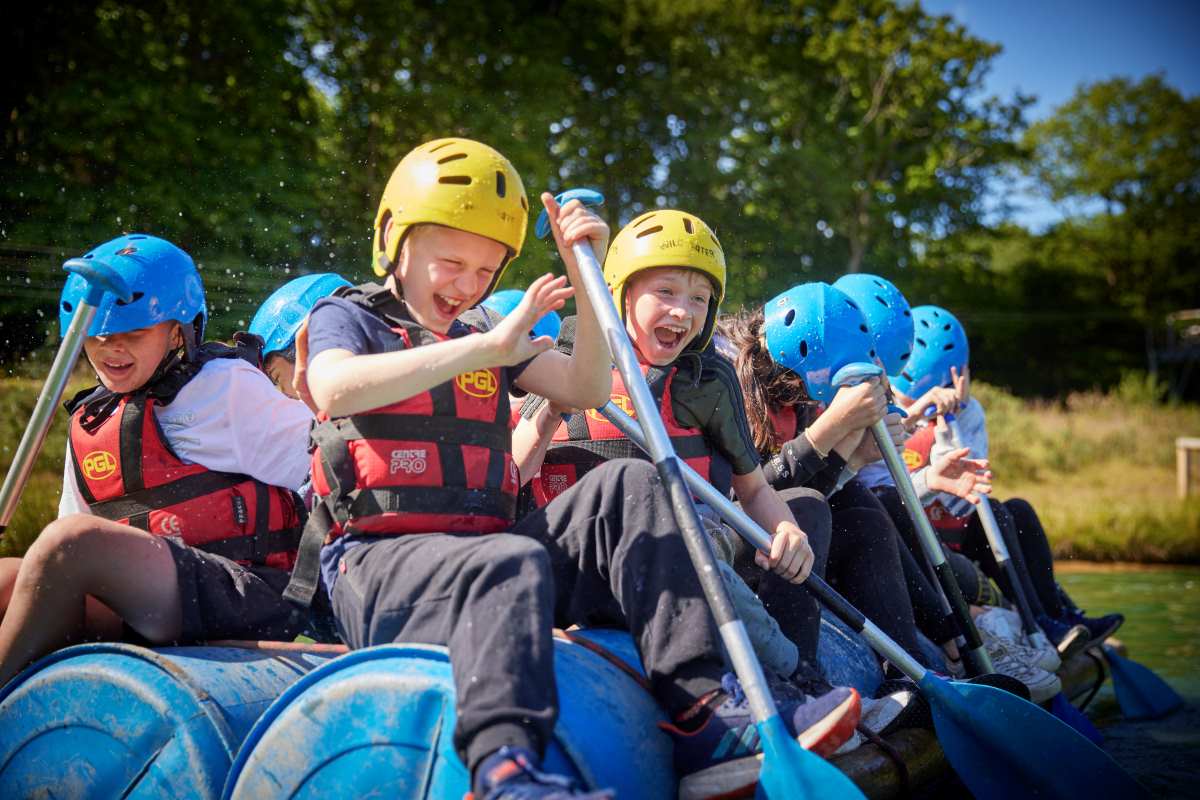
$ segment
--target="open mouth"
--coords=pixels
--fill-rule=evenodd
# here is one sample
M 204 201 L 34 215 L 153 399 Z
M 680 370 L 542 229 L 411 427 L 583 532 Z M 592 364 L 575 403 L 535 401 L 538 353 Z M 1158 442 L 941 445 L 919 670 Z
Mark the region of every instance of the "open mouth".
M 131 373 L 134 367 L 134 363 L 130 361 L 121 361 L 105 359 L 101 361 L 104 372 L 109 376 L 115 378 L 119 378 L 124 377 Z
M 463 305 L 464 300 L 450 298 L 434 293 L 433 298 L 435 306 L 440 314 L 447 317 L 452 318 L 456 317 L 460 311 Z
M 680 325 L 661 325 L 654 329 L 654 336 L 659 347 L 667 351 L 672 351 L 682 346 L 685 337 L 690 329 Z

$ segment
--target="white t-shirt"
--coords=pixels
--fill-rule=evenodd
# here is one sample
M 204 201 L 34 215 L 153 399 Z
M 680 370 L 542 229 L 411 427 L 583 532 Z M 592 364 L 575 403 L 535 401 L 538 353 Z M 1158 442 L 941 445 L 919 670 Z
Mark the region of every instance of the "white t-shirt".
M 184 463 L 197 463 L 215 471 L 246 474 L 267 484 L 298 491 L 307 480 L 310 467 L 308 435 L 313 416 L 306 404 L 283 395 L 262 372 L 240 358 L 221 358 L 208 361 L 198 374 L 181 389 L 174 400 L 166 406 L 154 405 L 154 412 L 169 445 Z M 79 489 L 71 463 L 68 443 L 59 516 L 90 511 Z

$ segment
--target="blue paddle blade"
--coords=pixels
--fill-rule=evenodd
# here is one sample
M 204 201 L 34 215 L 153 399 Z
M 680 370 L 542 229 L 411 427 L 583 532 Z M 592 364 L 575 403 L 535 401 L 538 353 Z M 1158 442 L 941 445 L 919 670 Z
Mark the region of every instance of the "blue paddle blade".
M 1050 713 L 1058 719 L 1067 724 L 1094 744 L 1101 747 L 1104 737 L 1087 716 L 1070 702 L 1064 693 L 1060 692 L 1051 700 Z
M 1103 649 L 1108 662 L 1118 702 L 1124 716 L 1130 719 L 1156 719 L 1167 715 L 1184 704 L 1182 698 L 1160 677 L 1144 665 L 1121 656 L 1111 647 L 1106 645 Z
M 949 762 L 976 800 L 1010 800 L 1014 798 L 1090 798 L 1148 798 L 1147 791 L 1097 746 L 1036 705 L 1004 691 L 983 684 L 950 683 L 928 673 L 919 684 L 931 708 L 938 739 Z
M 817 800 L 827 798 L 866 798 L 853 781 L 829 762 L 803 748 L 788 732 L 782 719 L 777 715 L 757 724 L 763 748 L 763 761 L 755 797 L 773 800 Z

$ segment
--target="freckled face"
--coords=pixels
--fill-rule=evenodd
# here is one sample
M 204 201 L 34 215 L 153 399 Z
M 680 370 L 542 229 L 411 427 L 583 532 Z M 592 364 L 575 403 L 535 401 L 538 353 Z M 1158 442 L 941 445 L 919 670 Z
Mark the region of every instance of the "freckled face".
M 177 321 L 166 321 L 149 327 L 112 335 L 87 337 L 84 342 L 84 350 L 102 384 L 109 390 L 119 393 L 128 393 L 142 387 L 150 378 L 169 352 L 182 346 L 182 335 Z
M 445 333 L 456 318 L 479 301 L 490 286 L 507 255 L 507 248 L 499 242 L 480 235 L 439 225 L 427 224 L 413 228 L 404 241 L 396 274 L 401 284 L 403 297 L 415 321 L 434 332 Z
M 713 290 L 712 284 L 706 276 L 695 270 L 670 267 L 662 267 L 638 272 L 631 280 L 626 292 L 626 328 L 644 361 L 655 366 L 666 366 L 675 360 L 693 339 L 700 334 L 706 321 Z

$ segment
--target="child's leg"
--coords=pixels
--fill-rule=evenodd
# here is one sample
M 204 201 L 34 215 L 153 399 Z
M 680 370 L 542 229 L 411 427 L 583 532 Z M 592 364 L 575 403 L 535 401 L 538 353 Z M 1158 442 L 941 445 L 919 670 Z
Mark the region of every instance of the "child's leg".
M 540 755 L 551 736 L 558 709 L 552 658 L 552 584 L 545 549 L 529 538 L 507 535 L 422 534 L 391 537 L 350 547 L 342 557 L 332 593 L 332 603 L 342 635 L 353 649 L 391 642 L 441 643 L 449 647 L 457 695 L 457 720 L 453 740 L 462 761 L 473 771 L 486 756 L 506 745 L 525 748 Z
M 150 640 L 167 642 L 179 636 L 182 614 L 174 560 L 165 541 L 144 531 L 89 515 L 73 515 L 52 522 L 35 541 L 21 561 L 8 607 L 0 626 L 0 686 L 32 660 L 87 636 L 87 599 L 90 594 L 117 613 L 133 629 Z
M 2 558 L 0 562 L 0 618 L 1 620 L 8 606 L 21 562 L 21 558 Z
M 1015 605 L 1015 590 L 1006 571 L 1000 569 L 988 541 L 978 514 L 973 514 L 964 533 L 963 553 L 979 564 L 985 574 L 998 584 L 1004 596 Z M 1035 588 L 1030 580 L 1017 536 L 1013 519 L 1001 503 L 993 503 L 992 508 L 1016 575 L 1021 584 L 1021 589 L 1029 602 L 1035 616 L 1043 613 Z
M 785 636 L 798 647 L 801 662 L 815 666 L 821 616 L 820 603 L 802 586 L 793 584 L 773 573 L 764 571 L 753 561 L 753 553 L 748 547 L 737 565 L 750 586 L 756 592 L 767 612 L 777 621 Z M 831 547 L 832 518 L 829 506 L 822 493 L 806 488 L 791 488 L 778 493 L 785 501 L 800 527 L 807 535 L 814 554 L 813 574 L 824 577 Z
M 1023 557 L 1026 574 L 1034 590 L 1034 594 L 1031 598 L 1031 604 L 1037 602 L 1049 617 L 1060 618 L 1064 611 L 1056 587 L 1053 569 L 1053 556 L 1045 532 L 1035 511 L 1026 500 L 1014 498 L 1000 503 L 993 503 L 993 508 L 1004 508 L 1012 519 L 1020 551 Z M 1036 605 L 1033 613 L 1038 613 Z
M 792 677 L 800 663 L 800 652 L 796 645 L 783 632 L 779 624 L 766 609 L 762 601 L 729 564 L 718 558 L 717 564 L 738 616 L 742 620 L 755 651 L 764 667 L 772 671 L 782 678 Z
M 699 697 L 719 687 L 726 668 L 718 635 L 698 578 L 672 514 L 670 502 L 653 466 L 641 460 L 612 460 L 589 472 L 574 487 L 519 521 L 513 532 L 542 541 L 549 553 L 555 594 L 555 622 L 563 627 L 572 623 L 621 626 L 632 633 L 655 695 L 672 718 L 691 707 Z

